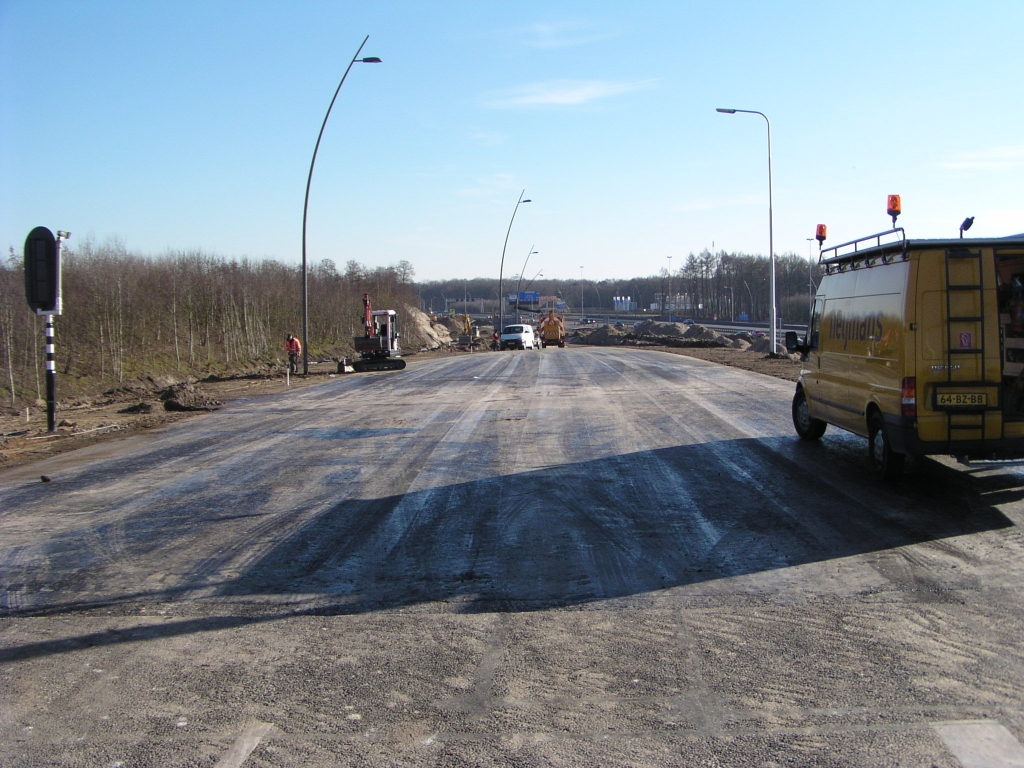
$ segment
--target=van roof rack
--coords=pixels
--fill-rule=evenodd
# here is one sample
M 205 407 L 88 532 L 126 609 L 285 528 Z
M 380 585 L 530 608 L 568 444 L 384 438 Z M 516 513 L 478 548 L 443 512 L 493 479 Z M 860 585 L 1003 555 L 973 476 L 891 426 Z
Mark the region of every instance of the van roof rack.
M 877 249 L 887 245 L 885 251 L 896 250 L 906 251 L 906 235 L 902 226 L 860 238 L 821 250 L 819 256 L 819 264 L 831 263 L 855 258 L 861 255 L 863 251 Z M 896 239 L 883 243 L 881 238 L 892 236 Z M 841 253 L 839 249 L 849 249 Z M 827 256 L 830 252 L 832 256 Z
M 821 250 L 819 257 L 819 264 L 828 267 L 835 266 L 842 271 L 848 263 L 854 268 L 862 261 L 868 266 L 872 265 L 876 257 L 881 257 L 882 263 L 889 263 L 895 254 L 905 261 L 910 251 L 924 249 L 945 249 L 991 247 L 1002 249 L 1013 249 L 1024 248 L 1024 233 L 998 238 L 949 238 L 908 240 L 902 227 L 864 237 Z M 887 242 L 882 241 L 888 236 L 892 237 Z

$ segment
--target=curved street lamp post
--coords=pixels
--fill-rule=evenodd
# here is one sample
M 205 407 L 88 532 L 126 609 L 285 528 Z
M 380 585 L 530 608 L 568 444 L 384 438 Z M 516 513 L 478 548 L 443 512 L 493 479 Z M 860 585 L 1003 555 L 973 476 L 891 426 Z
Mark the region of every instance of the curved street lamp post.
M 317 154 L 327 121 L 330 115 L 339 92 L 349 72 L 356 61 L 363 63 L 381 63 L 381 59 L 377 57 L 358 58 L 369 37 L 368 34 L 357 50 L 352 60 L 346 69 L 333 96 L 319 132 L 310 165 L 305 194 L 302 230 L 302 337 L 303 375 L 308 375 L 308 286 L 306 240 L 306 230 L 309 196 L 313 171 Z
M 538 272 L 527 284 L 523 292 L 528 292 L 531 284 L 537 277 L 542 276 L 542 271 L 538 271 Z M 518 321 L 518 312 L 517 314 L 517 323 Z M 538 308 L 539 311 L 539 305 Z
M 517 211 L 520 204 L 533 202 L 529 199 L 522 199 L 525 192 L 525 188 L 521 193 L 513 212 L 507 232 L 503 247 L 502 256 L 499 272 L 498 303 L 499 301 L 498 328 L 496 329 L 500 334 L 503 327 L 503 309 L 504 299 L 502 294 L 503 278 L 503 266 L 507 244 L 512 225 Z
M 770 269 L 771 274 L 770 283 L 770 317 L 771 331 L 770 336 L 772 343 L 771 355 L 777 352 L 777 320 L 776 297 L 776 261 L 773 246 L 772 182 L 771 159 L 770 119 L 761 111 L 737 109 L 717 108 L 717 112 L 725 114 L 743 113 L 760 115 L 765 119 L 767 126 L 768 164 L 769 208 L 769 235 Z
M 529 281 L 526 287 L 524 292 L 528 292 L 530 287 L 537 277 L 543 276 L 542 270 L 537 272 L 532 279 Z
M 524 262 L 524 266 L 519 275 L 517 285 L 515 311 L 515 322 L 519 324 L 519 304 L 521 280 L 530 257 L 538 252 L 532 249 L 535 247 L 531 245 L 530 250 Z

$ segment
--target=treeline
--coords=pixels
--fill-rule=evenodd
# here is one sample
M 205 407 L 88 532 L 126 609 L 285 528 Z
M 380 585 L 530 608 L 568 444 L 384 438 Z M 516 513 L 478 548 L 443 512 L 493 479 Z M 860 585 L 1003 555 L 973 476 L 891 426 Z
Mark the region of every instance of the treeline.
M 517 274 L 505 279 L 501 290 L 506 296 L 515 293 L 517 287 L 564 299 L 571 312 L 579 312 L 582 305 L 586 313 L 612 313 L 616 296 L 629 296 L 637 303 L 638 311 L 664 306 L 665 297 L 669 295 L 674 314 L 685 314 L 699 318 L 731 319 L 745 313 L 752 322 L 768 322 L 770 302 L 770 262 L 766 256 L 704 250 L 672 264 L 670 274 L 668 263 L 655 275 L 625 279 L 593 280 L 555 280 L 528 275 L 520 282 Z M 807 322 L 809 307 L 808 291 L 811 278 L 817 286 L 821 272 L 816 262 L 809 265 L 807 258 L 790 253 L 776 256 L 776 279 L 779 314 L 787 322 Z M 476 278 L 469 280 L 458 279 L 420 283 L 418 287 L 422 308 L 441 312 L 447 307 L 462 311 L 465 295 L 470 298 L 470 312 L 493 312 L 497 306 L 498 280 Z
M 229 259 L 199 251 L 173 252 L 156 258 L 132 254 L 116 242 L 98 247 L 88 242 L 63 249 L 63 314 L 55 318 L 58 385 L 61 397 L 108 388 L 137 377 L 167 374 L 202 376 L 271 366 L 283 357 L 284 337 L 290 332 L 301 338 L 301 268 L 271 260 Z M 393 308 L 405 315 L 406 304 L 417 305 L 412 265 L 404 261 L 393 267 L 368 268 L 350 260 L 341 272 L 331 260 L 324 260 L 308 269 L 309 351 L 312 360 L 351 354 L 353 336 L 361 330 L 363 292 L 369 292 L 375 308 Z M 0 266 L 0 348 L 7 399 L 13 408 L 45 396 L 44 320 L 28 309 L 25 299 L 22 258 L 12 250 Z

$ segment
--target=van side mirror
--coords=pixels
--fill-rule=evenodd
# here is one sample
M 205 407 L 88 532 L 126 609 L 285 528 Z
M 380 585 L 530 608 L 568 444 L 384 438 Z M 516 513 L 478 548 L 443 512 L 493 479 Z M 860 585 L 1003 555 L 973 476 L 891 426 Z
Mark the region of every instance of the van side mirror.
M 787 331 L 785 334 L 785 345 L 788 353 L 793 353 L 799 350 L 800 344 L 796 331 Z

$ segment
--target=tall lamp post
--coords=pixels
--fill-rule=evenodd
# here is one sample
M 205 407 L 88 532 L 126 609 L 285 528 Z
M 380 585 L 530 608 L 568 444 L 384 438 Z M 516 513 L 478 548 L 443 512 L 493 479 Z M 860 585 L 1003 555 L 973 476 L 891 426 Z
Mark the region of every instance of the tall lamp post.
M 773 246 L 772 182 L 771 163 L 770 120 L 765 114 L 759 111 L 752 110 L 717 108 L 717 112 L 725 114 L 743 113 L 760 115 L 765 119 L 767 126 L 768 164 L 769 210 L 769 240 L 770 262 L 770 315 L 771 331 L 770 336 L 772 343 L 771 354 L 775 355 L 777 348 L 777 320 L 776 297 L 776 261 Z
M 369 37 L 368 34 L 357 50 L 352 60 L 346 69 L 333 96 L 319 132 L 315 146 L 310 166 L 305 193 L 302 230 L 302 337 L 303 375 L 308 375 L 308 284 L 306 238 L 306 231 L 309 196 L 313 171 L 318 150 L 326 124 L 339 92 L 350 70 L 356 61 L 363 63 L 381 63 L 381 59 L 377 57 L 358 58 Z
M 519 278 L 517 283 L 516 300 L 515 308 L 516 316 L 515 322 L 519 324 L 519 304 L 521 280 L 530 257 L 538 252 L 532 249 L 535 247 L 531 245 L 530 250 L 524 262 L 524 266 L 519 275 Z
M 667 258 L 669 262 L 668 289 L 665 302 L 666 316 L 668 322 L 672 322 L 672 318 L 671 309 L 669 305 L 669 300 L 671 296 L 672 274 L 672 270 L 671 266 L 672 260 L 672 256 L 668 256 Z
M 525 188 L 521 194 L 514 209 L 506 235 L 505 241 L 503 246 L 502 257 L 499 272 L 499 279 L 498 298 L 499 302 L 498 329 L 496 329 L 500 334 L 503 327 L 503 306 L 504 300 L 502 295 L 503 273 L 503 266 L 507 244 L 512 225 L 517 211 L 520 204 L 533 202 L 529 199 L 522 199 L 525 192 Z
M 581 288 L 581 307 L 580 322 L 582 326 L 584 317 L 584 293 L 583 274 L 584 266 L 582 265 L 580 266 L 581 274 L 581 278 L 580 282 Z

